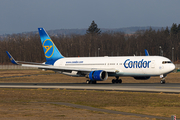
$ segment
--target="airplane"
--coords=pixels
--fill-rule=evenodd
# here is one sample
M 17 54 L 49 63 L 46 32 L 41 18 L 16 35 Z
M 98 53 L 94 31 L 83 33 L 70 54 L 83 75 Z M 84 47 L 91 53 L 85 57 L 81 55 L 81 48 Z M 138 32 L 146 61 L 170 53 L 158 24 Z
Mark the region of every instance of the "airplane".
M 98 81 L 102 81 L 106 80 L 109 76 L 114 76 L 115 78 L 116 79 L 112 79 L 112 83 L 122 83 L 122 80 L 118 77 L 124 76 L 128 76 L 132 77 L 137 80 L 147 80 L 152 76 L 160 76 L 161 80 L 160 83 L 163 84 L 165 83 L 165 77 L 175 69 L 175 65 L 171 62 L 171 60 L 165 57 L 161 56 L 150 56 L 147 50 L 145 50 L 145 56 L 127 56 L 107 57 L 109 56 L 101 57 L 64 57 L 59 51 L 47 33 L 44 28 L 38 28 L 39 33 L 46 60 L 46 62 L 42 63 L 27 62 L 21 61 L 16 61 L 7 50 L 6 52 L 9 58 L 13 64 L 20 65 L 26 67 L 34 67 L 40 69 L 48 70 L 52 70 L 59 73 L 71 76 L 80 77 L 85 77 L 89 79 L 85 82 L 88 84 L 94 84 Z

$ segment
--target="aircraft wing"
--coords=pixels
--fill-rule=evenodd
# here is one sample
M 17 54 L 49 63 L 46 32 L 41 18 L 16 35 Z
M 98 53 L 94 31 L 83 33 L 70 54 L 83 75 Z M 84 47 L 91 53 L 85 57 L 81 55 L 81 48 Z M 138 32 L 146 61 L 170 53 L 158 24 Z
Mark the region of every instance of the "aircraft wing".
M 107 72 L 114 72 L 114 73 L 118 71 L 114 69 L 109 69 L 103 68 L 99 69 L 93 68 L 81 68 L 77 67 L 79 68 L 75 67 L 63 67 L 57 66 L 47 65 L 49 66 L 45 65 L 47 66 L 41 65 L 37 65 L 25 64 L 21 64 L 21 66 L 28 67 L 35 67 L 39 69 L 55 70 L 58 71 L 77 71 L 90 72 L 94 70 L 103 70 Z
M 90 72 L 96 70 L 103 70 L 110 73 L 114 73 L 119 72 L 119 71 L 113 68 L 107 68 L 109 69 L 105 68 L 100 68 L 102 69 L 96 68 L 86 68 L 68 67 L 56 66 L 48 64 L 38 63 L 31 62 L 17 61 L 14 59 L 8 51 L 6 51 L 7 54 L 10 60 L 13 64 L 20 65 L 24 67 L 32 67 L 40 69 L 52 70 L 57 71 L 75 71 Z

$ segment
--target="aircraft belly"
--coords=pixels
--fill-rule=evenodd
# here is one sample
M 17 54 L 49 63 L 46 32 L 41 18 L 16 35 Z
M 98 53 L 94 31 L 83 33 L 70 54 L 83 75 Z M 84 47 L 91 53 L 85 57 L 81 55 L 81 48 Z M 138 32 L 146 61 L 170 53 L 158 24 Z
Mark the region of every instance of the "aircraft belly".
M 119 75 L 128 76 L 154 76 L 159 75 L 159 71 L 155 70 L 157 69 L 147 68 L 132 68 L 130 69 L 125 69 L 124 68 L 123 73 L 118 73 Z

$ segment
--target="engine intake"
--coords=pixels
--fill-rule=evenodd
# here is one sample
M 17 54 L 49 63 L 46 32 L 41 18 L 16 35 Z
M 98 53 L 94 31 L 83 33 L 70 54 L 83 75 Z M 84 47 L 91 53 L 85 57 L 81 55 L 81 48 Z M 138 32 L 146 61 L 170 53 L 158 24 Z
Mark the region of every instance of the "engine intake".
M 91 71 L 89 74 L 89 79 L 92 80 L 99 81 L 103 81 L 107 79 L 108 77 L 108 73 L 105 71 L 101 70 L 97 70 L 95 71 Z

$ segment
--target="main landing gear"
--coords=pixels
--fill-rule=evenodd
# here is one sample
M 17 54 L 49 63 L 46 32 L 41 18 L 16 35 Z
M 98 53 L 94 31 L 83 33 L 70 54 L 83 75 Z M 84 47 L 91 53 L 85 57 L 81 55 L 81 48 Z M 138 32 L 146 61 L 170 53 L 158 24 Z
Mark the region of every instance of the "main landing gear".
M 112 81 L 113 84 L 118 83 L 122 83 L 122 80 L 118 78 L 120 77 L 118 76 L 117 75 L 115 80 L 114 78 Z
M 88 84 L 96 84 L 96 81 L 88 80 L 85 82 Z

